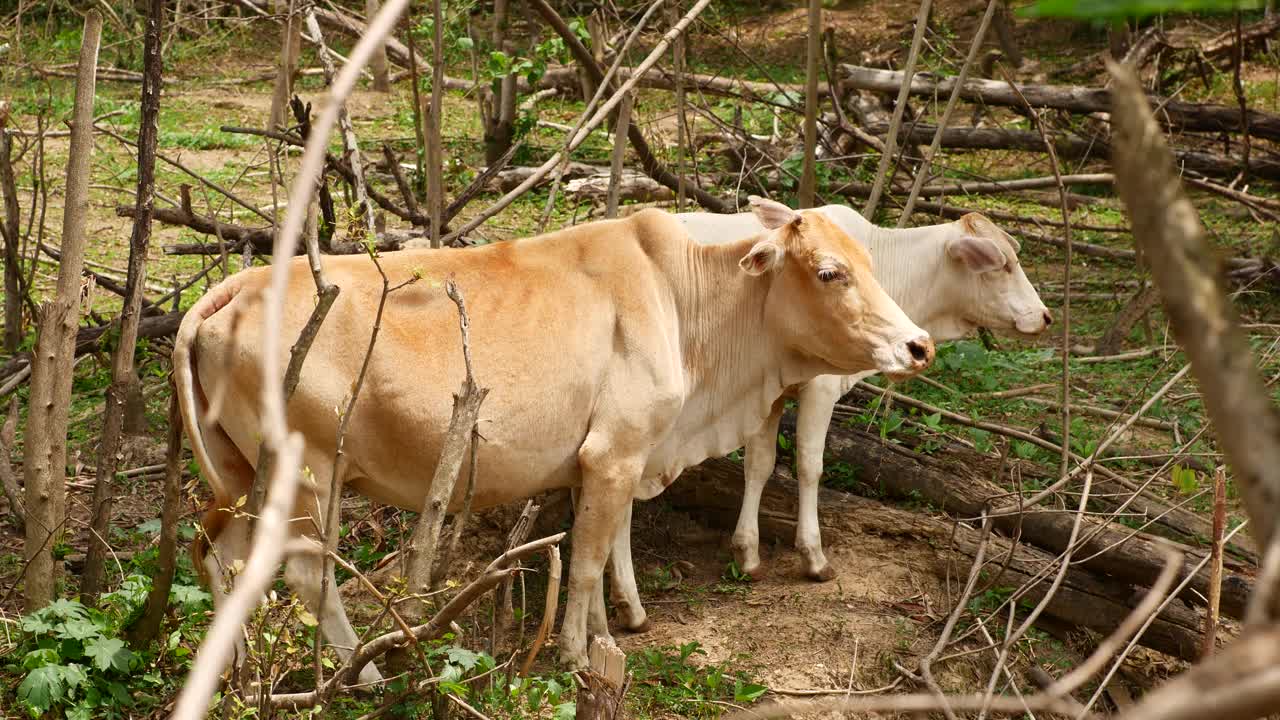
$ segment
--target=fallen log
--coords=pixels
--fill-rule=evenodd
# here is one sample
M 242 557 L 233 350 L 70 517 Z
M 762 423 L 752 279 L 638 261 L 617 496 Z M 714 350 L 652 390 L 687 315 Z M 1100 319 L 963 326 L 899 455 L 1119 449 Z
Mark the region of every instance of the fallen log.
M 177 330 L 186 311 L 173 311 L 161 315 L 144 317 L 139 323 L 138 338 L 156 338 L 174 335 Z M 78 329 L 75 344 L 75 355 L 79 356 L 96 350 L 103 335 L 111 331 L 115 324 L 110 323 L 103 325 Z M 9 359 L 0 369 L 0 384 L 23 370 L 29 365 L 31 356 L 29 352 L 23 352 Z
M 626 171 L 619 177 L 618 190 L 620 199 L 638 202 L 655 202 L 675 199 L 675 194 L 671 190 L 644 174 L 633 171 Z M 596 200 L 604 200 L 609 192 L 611 179 L 609 174 L 597 174 L 570 180 L 565 186 L 565 194 Z
M 1003 515 L 996 519 L 996 527 L 1009 534 L 1019 532 L 1023 541 L 1057 553 L 1065 549 L 1073 520 L 1072 514 L 1050 510 L 1016 513 L 1016 505 L 1007 492 L 980 474 L 989 461 L 973 453 L 962 462 L 916 453 L 904 446 L 881 441 L 878 436 L 832 424 L 826 447 L 829 456 L 843 460 L 855 468 L 860 483 L 892 497 L 922 498 L 946 511 L 967 517 L 978 517 L 986 506 Z M 1163 556 L 1154 537 L 1113 523 L 1104 524 L 1087 518 L 1080 534 L 1093 536 L 1077 549 L 1074 561 L 1091 571 L 1133 584 L 1151 585 L 1163 568 Z M 1223 574 L 1221 612 L 1241 619 L 1253 588 L 1253 579 L 1242 573 L 1244 563 L 1232 562 L 1232 571 Z M 1199 570 L 1181 597 L 1189 603 L 1203 605 L 1210 582 L 1208 569 Z M 1195 563 L 1209 551 L 1186 547 L 1183 574 L 1191 573 Z
M 1044 142 L 1037 131 L 999 128 L 949 127 L 943 130 L 942 147 L 952 149 L 989 149 L 1034 152 L 1045 152 Z M 1180 169 L 1219 178 L 1234 178 L 1245 167 L 1242 159 L 1196 150 L 1174 149 L 1174 155 Z M 1111 147 L 1105 138 L 1068 135 L 1052 135 L 1053 146 L 1061 159 L 1078 161 L 1090 159 L 1109 160 Z M 1280 160 L 1255 153 L 1251 155 L 1248 165 L 1250 177 L 1280 181 Z M 911 142 L 930 142 L 937 126 L 917 125 L 901 130 Z M 866 127 L 867 132 L 878 137 L 887 135 L 888 123 L 873 123 Z
M 862 534 L 918 539 L 944 551 L 953 541 L 962 559 L 975 555 L 980 536 L 978 530 L 925 514 L 911 512 L 874 500 L 824 488 L 820 489 L 819 516 L 823 529 Z M 1109 581 L 1079 567 L 1073 567 L 1045 610 L 1050 617 L 1106 635 L 1113 631 L 1139 600 L 1142 589 Z M 688 470 L 660 496 L 664 502 L 714 526 L 732 530 L 742 501 L 743 477 L 741 464 L 718 457 Z M 1199 656 L 1199 620 L 1196 611 L 1170 603 L 1139 641 L 1142 645 L 1191 661 Z M 761 539 L 789 545 L 794 538 L 798 488 L 786 467 L 779 466 L 765 489 L 760 517 Z M 1046 553 L 993 535 L 986 557 L 1003 560 L 1013 548 L 1008 569 L 998 583 L 1002 587 L 1015 587 L 1029 581 L 1052 558 Z M 1051 580 L 1043 579 L 1033 584 L 1027 597 L 1038 601 L 1047 591 Z M 935 572 L 945 578 L 947 557 L 940 557 Z
M 203 234 L 221 236 L 223 243 L 193 243 L 164 245 L 164 252 L 169 255 L 219 255 L 225 252 L 232 254 L 242 251 L 246 244 L 250 245 L 254 254 L 268 256 L 273 253 L 274 233 L 270 227 L 247 227 L 223 222 L 203 216 L 180 207 L 158 208 L 154 209 L 154 219 L 167 224 L 187 227 Z M 392 251 L 401 249 L 405 243 L 422 236 L 420 232 L 388 231 L 379 235 L 376 247 L 379 251 Z M 350 242 L 332 245 L 329 249 L 332 254 L 358 254 L 366 251 L 363 245 Z M 133 206 L 117 206 L 116 212 L 119 217 L 132 217 L 134 210 Z M 305 248 L 297 247 L 294 254 L 305 254 Z
M 486 185 L 486 190 L 493 192 L 508 192 L 518 186 L 537 172 L 538 168 L 530 166 L 511 166 L 503 169 L 494 175 Z M 609 167 L 596 166 L 578 162 L 569 162 L 565 168 L 562 179 L 566 181 L 590 176 L 602 173 L 608 175 Z M 547 176 L 541 179 L 534 187 L 544 186 L 552 181 L 552 177 Z
M 1089 87 L 1020 83 L 1017 93 L 1006 82 L 974 78 L 967 80 L 959 96 L 968 101 L 1008 107 L 1023 107 L 1029 103 L 1032 107 L 1059 109 L 1081 114 L 1109 112 L 1111 104 L 1110 89 Z M 1244 132 L 1241 110 L 1233 106 L 1191 103 L 1149 94 L 1150 101 L 1160 109 L 1158 120 L 1167 127 L 1174 129 L 1209 132 Z M 903 84 L 903 72 L 842 64 L 844 83 L 849 87 L 880 92 L 896 92 Z M 1250 109 L 1247 113 L 1247 131 L 1251 136 L 1280 141 L 1280 115 Z M 940 79 L 930 74 L 915 73 L 909 91 L 916 96 L 934 97 L 950 95 L 955 83 L 954 78 Z

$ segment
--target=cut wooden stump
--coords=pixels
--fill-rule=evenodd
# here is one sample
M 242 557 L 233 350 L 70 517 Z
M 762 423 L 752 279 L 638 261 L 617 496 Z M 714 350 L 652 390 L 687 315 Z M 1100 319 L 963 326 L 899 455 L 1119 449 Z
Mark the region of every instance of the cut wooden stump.
M 623 706 L 623 700 L 628 684 L 625 666 L 626 655 L 610 641 L 596 636 L 588 649 L 589 668 L 578 673 L 583 686 L 578 695 L 575 714 L 576 720 L 613 720 L 620 717 Z

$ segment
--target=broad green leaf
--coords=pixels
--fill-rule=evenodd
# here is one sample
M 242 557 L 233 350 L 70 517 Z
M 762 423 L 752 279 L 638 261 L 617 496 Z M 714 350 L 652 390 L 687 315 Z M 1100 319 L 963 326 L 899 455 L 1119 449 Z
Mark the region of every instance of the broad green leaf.
M 86 618 L 88 615 L 86 607 L 78 601 L 63 598 L 59 598 L 46 607 L 44 612 L 48 612 L 59 617 L 68 619 L 73 618 Z
M 555 706 L 553 713 L 553 720 L 573 720 L 576 715 L 576 702 L 566 702 Z
M 452 647 L 447 650 L 447 655 L 449 662 L 461 666 L 463 670 L 469 671 L 475 667 L 480 657 L 477 653 L 471 651 L 463 648 L 456 647 Z
M 94 666 L 104 672 L 113 669 L 124 671 L 128 671 L 133 654 L 125 645 L 124 641 L 118 638 L 100 638 L 90 641 L 85 648 L 85 655 L 92 659 Z
M 734 701 L 740 703 L 753 702 L 764 694 L 768 690 L 767 686 L 753 683 L 745 683 L 740 680 L 735 684 L 734 693 Z
M 35 614 L 22 617 L 19 625 L 24 632 L 34 635 L 41 635 L 49 633 L 53 631 L 54 625 L 47 621 L 43 614 Z
M 68 695 L 74 690 L 88 684 L 88 675 L 83 665 L 73 663 L 63 666 L 63 680 L 68 690 Z
M 64 638 L 76 640 L 86 640 L 98 637 L 102 634 L 101 628 L 90 620 L 78 618 L 74 618 L 62 623 L 59 628 L 59 635 Z
M 60 663 L 61 658 L 58 652 L 51 648 L 42 648 L 27 653 L 23 658 L 22 665 L 24 669 L 30 670 L 49 665 L 56 665 Z
M 63 682 L 63 666 L 55 665 L 47 665 L 34 669 L 26 676 L 18 687 L 18 697 L 31 708 L 41 713 L 45 712 L 65 696 L 65 686 Z

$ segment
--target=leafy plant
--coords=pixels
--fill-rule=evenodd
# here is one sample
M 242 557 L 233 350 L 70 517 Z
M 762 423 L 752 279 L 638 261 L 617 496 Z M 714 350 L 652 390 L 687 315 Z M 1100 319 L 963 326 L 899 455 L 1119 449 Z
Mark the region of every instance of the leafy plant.
M 68 718 L 124 717 L 130 709 L 142 710 L 158 701 L 149 691 L 163 687 L 180 673 L 162 672 L 162 662 L 175 663 L 184 671 L 191 652 L 181 628 L 168 634 L 162 647 L 138 652 L 129 648 L 121 636 L 125 628 L 139 615 L 150 588 L 150 578 L 143 575 L 129 575 L 118 590 L 102 595 L 102 609 L 89 608 L 75 600 L 60 598 L 44 608 L 20 619 L 18 627 L 22 634 L 11 655 L 13 661 L 6 670 L 23 677 L 15 689 L 18 702 L 34 719 L 59 710 Z M 174 585 L 171 601 L 181 615 L 202 615 L 211 598 L 208 593 L 197 587 L 179 583 Z
M 629 669 L 633 675 L 632 697 L 643 711 L 665 710 L 683 717 L 711 717 L 719 714 L 720 710 L 712 701 L 729 701 L 740 704 L 754 702 L 768 691 L 768 687 L 755 681 L 746 672 L 729 670 L 726 663 L 701 665 L 694 664 L 695 656 L 706 654 L 695 640 L 677 647 L 646 648 L 628 655 Z
M 1183 495 L 1191 495 L 1199 491 L 1199 475 L 1195 470 L 1180 464 L 1173 466 L 1171 473 L 1171 480 L 1176 490 Z

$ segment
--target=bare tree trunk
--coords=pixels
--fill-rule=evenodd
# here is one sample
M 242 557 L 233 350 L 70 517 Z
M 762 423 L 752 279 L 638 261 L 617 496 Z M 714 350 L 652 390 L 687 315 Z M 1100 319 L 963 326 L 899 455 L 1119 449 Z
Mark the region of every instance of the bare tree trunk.
M 690 141 L 687 123 L 684 77 L 686 52 L 684 35 L 680 35 L 673 43 L 673 74 L 676 85 L 675 96 L 677 119 L 677 149 L 676 172 L 677 179 L 676 200 L 677 212 L 684 212 L 686 205 L 686 161 L 689 156 L 687 148 Z M 673 25 L 678 21 L 680 14 L 677 0 L 667 3 L 669 23 Z M 624 127 L 623 132 L 628 130 Z
M 3 193 L 4 211 L 4 222 L 0 229 L 4 242 L 4 288 L 5 294 L 3 347 L 6 354 L 13 354 L 18 350 L 22 337 L 22 303 L 20 249 L 20 222 L 16 180 L 12 165 L 12 138 L 5 130 L 8 109 L 0 108 L 0 189 Z
M 497 96 L 486 91 L 488 101 L 482 105 L 486 115 L 482 120 L 484 124 L 484 139 L 486 163 L 492 165 L 509 149 L 513 141 L 517 89 L 517 77 L 513 74 L 508 74 L 500 81 Z M 494 50 L 510 53 L 510 44 L 507 38 L 507 31 L 509 11 L 509 0 L 494 0 L 494 23 L 491 43 Z
M 158 636 L 168 604 L 170 590 L 175 572 L 177 555 L 177 528 L 181 506 L 182 472 L 182 423 L 176 388 L 171 386 L 171 397 L 168 418 L 169 425 L 161 518 L 161 530 L 158 543 L 158 566 L 142 617 L 130 632 L 130 642 L 136 648 L 145 648 Z
M 816 178 L 817 115 L 819 102 L 818 88 L 819 64 L 821 56 L 822 35 L 821 30 L 822 4 L 821 0 L 809 0 L 808 11 L 808 28 L 806 66 L 806 93 L 804 123 L 803 167 L 799 187 L 799 208 L 809 208 L 815 206 Z
M 4 422 L 0 429 L 0 485 L 10 505 L 8 517 L 20 532 L 25 532 L 25 524 L 26 510 L 23 501 L 23 490 L 19 485 L 11 463 L 11 454 L 15 438 L 18 415 L 18 395 L 13 395 L 10 399 L 8 412 Z
M 52 602 L 57 574 L 52 551 L 62 543 L 65 521 L 65 484 L 67 423 L 73 374 L 74 348 L 80 309 L 81 282 L 86 236 L 91 160 L 93 148 L 93 104 L 96 88 L 96 70 L 103 20 L 97 9 L 86 12 L 79 62 L 67 169 L 61 255 L 55 298 L 41 305 L 38 337 L 33 359 L 28 418 L 24 449 L 25 499 L 28 511 L 24 553 L 27 564 L 25 579 L 25 610 L 30 613 Z
M 391 89 L 385 43 L 377 45 L 370 62 L 370 66 L 373 76 L 373 89 L 378 92 L 390 92 Z M 379 0 L 365 0 L 366 18 L 372 19 L 376 15 L 380 5 Z
M 622 174 L 632 107 L 634 101 L 632 95 L 628 94 L 623 100 L 619 108 L 615 133 L 615 142 L 612 152 L 609 185 L 606 203 L 605 218 L 616 218 L 619 203 L 622 180 Z
M 1116 132 L 1113 161 L 1118 190 L 1130 216 L 1135 241 L 1141 245 L 1177 339 L 1187 355 L 1202 392 L 1203 400 L 1235 479 L 1260 548 L 1269 547 L 1276 532 L 1275 519 L 1280 516 L 1280 418 L 1261 379 L 1247 338 L 1239 327 L 1236 312 L 1222 289 L 1217 258 L 1194 208 L 1181 187 L 1168 147 L 1137 77 L 1130 69 L 1111 63 L 1108 67 L 1113 78 L 1112 122 Z M 1277 592 L 1264 609 L 1264 618 L 1275 618 Z
M 584 688 L 580 693 L 575 711 L 575 720 L 612 720 L 623 716 L 623 698 L 629 685 L 625 667 L 626 655 L 612 643 L 597 636 L 589 647 L 589 668 L 581 673 Z
M 1213 654 L 1216 649 L 1216 638 L 1219 619 L 1223 565 L 1224 538 L 1226 515 L 1226 467 L 1218 466 L 1214 473 L 1214 501 L 1212 546 L 1210 564 L 1210 572 L 1211 576 L 1205 614 L 1205 626 L 1202 658 L 1206 658 Z
M 1023 56 L 1014 36 L 1014 23 L 1010 10 L 1008 0 L 1001 0 L 994 21 L 998 42 L 1010 65 L 1015 68 L 1020 67 L 1023 61 Z
M 287 11 L 287 19 L 283 26 L 282 43 L 269 118 L 269 128 L 275 129 L 287 126 L 289 100 L 292 94 L 294 76 L 300 51 L 302 16 L 297 11 L 295 0 L 276 3 L 277 11 Z
M 443 14 L 440 0 L 433 0 L 432 6 L 434 23 L 431 95 L 427 121 L 427 136 L 428 210 L 429 233 L 431 248 L 441 248 L 443 197 L 443 168 L 441 126 L 442 98 L 444 93 L 443 80 Z
M 107 392 L 103 428 L 99 449 L 90 538 L 81 584 L 82 602 L 94 606 L 102 589 L 113 501 L 114 481 L 119 459 L 127 399 L 138 382 L 134 362 L 154 204 L 155 168 L 162 67 L 161 47 L 164 18 L 164 0 L 149 0 L 145 22 L 144 57 L 144 75 L 141 93 L 140 126 L 138 141 L 138 175 L 124 304 L 120 318 L 120 333 L 117 346 L 112 354 L 112 380 Z

